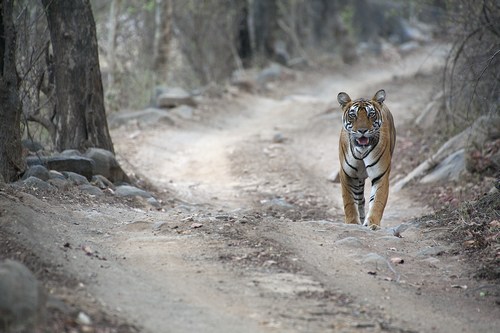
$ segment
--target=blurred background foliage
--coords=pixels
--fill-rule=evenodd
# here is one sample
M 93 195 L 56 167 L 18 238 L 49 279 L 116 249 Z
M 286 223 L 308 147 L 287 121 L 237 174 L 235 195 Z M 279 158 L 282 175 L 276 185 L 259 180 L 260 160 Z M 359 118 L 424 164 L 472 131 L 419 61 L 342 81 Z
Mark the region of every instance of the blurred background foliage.
M 178 87 L 202 93 L 215 87 L 221 89 L 242 72 L 261 69 L 274 63 L 298 70 L 319 70 L 352 64 L 369 58 L 401 56 L 424 44 L 438 40 L 452 45 L 443 77 L 447 121 L 455 127 L 464 127 L 478 114 L 498 112 L 499 92 L 498 56 L 500 48 L 500 4 L 495 0 L 353 0 L 90 0 L 96 22 L 101 68 L 107 112 L 112 113 L 121 110 L 141 109 L 153 104 L 158 87 Z M 16 24 L 18 28 L 18 64 L 25 121 L 39 124 L 40 133 L 50 136 L 51 119 L 53 110 L 53 80 L 51 68 L 52 57 L 47 27 L 41 4 L 37 1 L 19 0 L 16 4 Z

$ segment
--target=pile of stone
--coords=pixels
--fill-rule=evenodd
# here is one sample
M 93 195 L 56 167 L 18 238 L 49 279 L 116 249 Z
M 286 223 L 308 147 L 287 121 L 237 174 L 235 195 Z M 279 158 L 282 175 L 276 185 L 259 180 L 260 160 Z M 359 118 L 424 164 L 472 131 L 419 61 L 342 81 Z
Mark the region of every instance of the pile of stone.
M 66 191 L 73 187 L 83 192 L 95 197 L 105 196 L 107 192 L 119 197 L 143 197 L 147 203 L 156 208 L 160 208 L 160 204 L 152 194 L 132 185 L 129 178 L 120 166 L 112 152 L 98 148 L 89 148 L 83 154 L 76 150 L 66 150 L 58 154 L 47 156 L 33 155 L 27 157 L 26 161 L 28 168 L 20 180 L 13 185 L 49 191 Z

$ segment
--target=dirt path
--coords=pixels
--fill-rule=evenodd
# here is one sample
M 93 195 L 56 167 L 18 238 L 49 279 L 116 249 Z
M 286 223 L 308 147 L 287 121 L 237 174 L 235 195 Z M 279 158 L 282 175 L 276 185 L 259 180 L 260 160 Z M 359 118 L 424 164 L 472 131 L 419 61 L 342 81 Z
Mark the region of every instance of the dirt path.
M 491 299 L 479 296 L 480 282 L 468 279 L 467 269 L 457 256 L 438 256 L 449 249 L 416 225 L 408 224 L 402 238 L 394 237 L 392 229 L 428 211 L 411 198 L 411 191 L 391 193 L 381 229 L 374 232 L 360 226 L 343 225 L 339 185 L 327 181 L 327 176 L 338 167 L 337 146 L 341 114 L 327 110 L 332 106 L 339 91 L 346 91 L 352 96 L 370 96 L 380 87 L 388 91 L 387 103 L 393 112 L 397 126 L 410 119 L 424 106 L 433 86 L 432 72 L 441 60 L 439 47 L 430 48 L 391 64 L 373 64 L 330 75 L 299 78 L 290 89 L 280 88 L 282 95 L 273 97 L 241 94 L 199 112 L 200 121 L 182 122 L 176 127 L 158 127 L 154 130 L 122 129 L 112 132 L 117 153 L 164 193 L 166 200 L 173 193 L 178 199 L 162 212 L 103 204 L 93 207 L 76 202 L 70 206 L 53 206 L 37 201 L 30 204 L 33 213 L 45 212 L 45 228 L 31 226 L 37 233 L 41 252 L 52 258 L 81 281 L 81 290 L 110 312 L 135 324 L 144 332 L 458 332 L 495 332 L 500 328 L 500 312 Z M 76 246 L 61 253 L 57 245 L 63 243 L 88 245 L 98 255 L 90 256 Z M 394 257 L 404 258 L 404 264 L 392 263 Z

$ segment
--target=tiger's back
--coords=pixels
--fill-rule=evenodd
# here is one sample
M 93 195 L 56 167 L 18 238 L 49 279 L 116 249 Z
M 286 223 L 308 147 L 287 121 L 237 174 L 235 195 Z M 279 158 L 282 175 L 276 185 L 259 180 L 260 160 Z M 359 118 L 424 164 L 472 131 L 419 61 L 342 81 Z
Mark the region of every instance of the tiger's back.
M 392 115 L 388 107 L 384 104 L 385 98 L 385 90 L 379 90 L 372 99 L 359 99 L 352 101 L 346 93 L 339 93 L 338 99 L 343 111 L 343 124 L 340 136 L 339 149 L 340 167 L 340 178 L 346 223 L 362 223 L 367 226 L 376 227 L 380 226 L 380 222 L 386 205 L 389 191 L 389 177 L 391 166 L 391 161 L 396 139 L 396 133 Z M 372 188 L 370 196 L 368 213 L 365 218 L 365 209 L 364 186 L 366 178 L 370 178 L 372 182 Z

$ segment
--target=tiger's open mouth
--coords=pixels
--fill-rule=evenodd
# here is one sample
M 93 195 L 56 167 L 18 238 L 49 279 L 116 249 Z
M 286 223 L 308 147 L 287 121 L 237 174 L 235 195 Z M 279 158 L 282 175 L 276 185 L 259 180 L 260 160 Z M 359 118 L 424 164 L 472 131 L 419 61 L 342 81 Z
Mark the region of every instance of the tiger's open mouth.
M 369 145 L 370 139 L 367 137 L 366 137 L 362 136 L 364 137 L 360 137 L 355 140 L 357 145 L 361 146 L 365 146 Z

